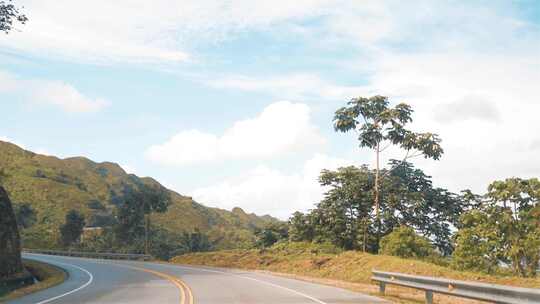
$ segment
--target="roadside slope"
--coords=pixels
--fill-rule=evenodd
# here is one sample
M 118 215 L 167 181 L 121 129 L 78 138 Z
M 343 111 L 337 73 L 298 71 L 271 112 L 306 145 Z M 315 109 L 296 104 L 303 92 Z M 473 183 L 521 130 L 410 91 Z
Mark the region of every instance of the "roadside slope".
M 338 252 L 329 247 L 305 243 L 291 243 L 289 244 L 279 244 L 265 250 L 231 250 L 212 252 L 187 254 L 173 258 L 171 262 L 178 264 L 211 266 L 231 268 L 268 271 L 292 275 L 293 277 L 342 287 L 372 294 L 376 294 L 377 288 L 370 283 L 371 269 L 437 277 L 442 277 L 461 280 L 486 282 L 490 283 L 523 287 L 540 288 L 540 278 L 528 279 L 509 276 L 493 276 L 477 273 L 457 271 L 449 268 L 418 260 L 403 259 L 391 256 L 375 255 L 352 251 Z M 401 294 L 392 300 L 406 299 L 418 300 L 422 298 L 422 294 L 414 291 L 395 287 L 389 289 L 391 295 Z M 442 303 L 466 303 L 462 299 L 439 296 Z

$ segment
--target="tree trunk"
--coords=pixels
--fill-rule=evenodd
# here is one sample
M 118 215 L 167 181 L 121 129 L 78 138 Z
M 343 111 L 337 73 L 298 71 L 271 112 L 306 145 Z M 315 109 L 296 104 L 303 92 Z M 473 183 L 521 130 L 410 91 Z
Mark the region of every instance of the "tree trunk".
M 149 242 L 148 238 L 150 222 L 150 214 L 145 214 L 145 254 L 148 255 L 149 253 Z
M 363 252 L 366 253 L 367 251 L 367 232 L 368 224 L 367 220 L 364 220 L 363 229 Z
M 376 233 L 377 246 L 376 250 L 378 251 L 380 238 L 380 230 L 381 226 L 380 215 L 379 189 L 380 177 L 379 178 L 380 172 L 380 148 L 379 143 L 377 143 L 376 150 L 376 170 L 375 175 L 374 196 L 374 200 L 376 216 L 376 226 L 377 224 Z

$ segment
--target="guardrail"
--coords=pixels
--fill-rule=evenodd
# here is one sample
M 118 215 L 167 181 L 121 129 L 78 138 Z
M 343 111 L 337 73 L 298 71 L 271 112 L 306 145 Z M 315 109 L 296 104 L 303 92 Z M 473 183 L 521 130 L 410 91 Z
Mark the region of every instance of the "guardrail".
M 504 304 L 527 304 L 540 303 L 540 289 L 523 288 L 492 284 L 471 282 L 430 277 L 411 275 L 389 272 L 385 272 L 373 270 L 372 281 L 378 282 L 380 292 L 384 295 L 386 284 L 396 285 L 418 289 L 425 291 L 425 297 L 426 303 L 433 304 L 433 293 L 439 293 L 458 297 Z
M 151 260 L 152 257 L 150 255 L 138 254 L 109 253 L 103 253 L 89 252 L 67 251 L 48 250 L 30 249 L 23 249 L 23 252 L 30 253 L 42 254 L 63 256 L 82 257 L 87 258 L 106 259 L 129 260 L 141 260 L 146 261 Z

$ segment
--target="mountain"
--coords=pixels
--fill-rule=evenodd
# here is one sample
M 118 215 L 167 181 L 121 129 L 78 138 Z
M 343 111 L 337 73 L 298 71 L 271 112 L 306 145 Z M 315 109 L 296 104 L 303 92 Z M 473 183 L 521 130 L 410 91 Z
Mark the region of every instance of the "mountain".
M 88 226 L 96 227 L 109 225 L 114 219 L 113 215 L 116 207 L 122 202 L 124 187 L 143 184 L 162 188 L 170 194 L 171 202 L 167 212 L 160 214 L 156 213 L 152 214 L 152 224 L 174 232 L 189 232 L 196 229 L 208 235 L 218 249 L 241 247 L 251 244 L 254 239 L 254 229 L 260 228 L 270 222 L 277 220 L 269 216 L 260 217 L 254 214 L 248 214 L 238 207 L 231 211 L 206 207 L 196 202 L 190 197 L 181 195 L 162 186 L 154 179 L 126 173 L 119 165 L 109 162 L 97 163 L 83 157 L 60 159 L 56 157 L 37 154 L 23 149 L 13 144 L 0 141 L 0 177 L 13 202 L 17 204 L 28 203 L 36 213 L 35 223 L 31 228 L 34 246 L 45 246 L 57 237 L 58 226 L 63 223 L 66 213 L 73 208 L 84 214 Z

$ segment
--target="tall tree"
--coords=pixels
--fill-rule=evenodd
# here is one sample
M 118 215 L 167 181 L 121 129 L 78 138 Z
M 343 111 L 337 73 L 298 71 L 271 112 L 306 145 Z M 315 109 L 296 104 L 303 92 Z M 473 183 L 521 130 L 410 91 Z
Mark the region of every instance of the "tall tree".
M 380 239 L 380 196 L 381 178 L 386 177 L 380 175 L 380 154 L 391 146 L 397 146 L 405 151 L 404 162 L 414 157 L 422 156 L 438 160 L 443 153 L 440 143 L 441 141 L 437 134 L 429 133 L 419 133 L 406 129 L 406 125 L 412 122 L 412 108 L 405 103 L 401 103 L 392 108 L 389 104 L 388 98 L 383 96 L 375 96 L 367 98 L 361 97 L 351 99 L 347 106 L 336 110 L 334 118 L 334 129 L 340 132 L 357 131 L 360 148 L 367 148 L 374 151 L 376 161 L 374 193 L 374 201 L 377 226 L 377 239 Z M 391 172 L 393 167 L 386 172 Z
M 12 0 L 8 0 L 6 1 L 0 1 L 0 31 L 6 32 L 6 34 L 13 30 L 14 23 L 18 22 L 24 25 L 29 19 L 23 14 L 22 14 L 16 6 L 12 4 Z
M 441 253 L 448 255 L 452 252 L 453 248 L 451 240 L 451 227 L 457 224 L 460 216 L 467 208 L 467 202 L 459 195 L 450 192 L 442 188 L 434 187 L 430 177 L 421 170 L 414 167 L 411 163 L 391 159 L 388 166 L 393 167 L 399 162 L 400 166 L 390 172 L 385 169 L 380 172 L 389 176 L 383 180 L 382 186 L 385 190 L 380 197 L 381 219 L 380 225 L 374 219 L 373 210 L 374 182 L 376 171 L 370 169 L 366 166 L 358 167 L 344 167 L 335 171 L 323 170 L 320 177 L 320 184 L 329 188 L 324 195 L 323 199 L 311 213 L 309 222 L 313 227 L 315 241 L 322 234 L 324 239 L 329 240 L 337 246 L 347 249 L 361 248 L 365 251 L 377 252 L 379 245 L 378 239 L 369 237 L 380 228 L 381 235 L 387 235 L 399 226 L 408 226 L 433 241 Z M 292 217 L 291 222 L 300 222 L 302 220 Z
M 66 215 L 65 219 L 65 223 L 60 227 L 61 243 L 63 246 L 67 247 L 78 240 L 79 240 L 82 233 L 85 225 L 85 221 L 84 216 L 79 213 L 78 211 L 74 210 L 70 210 Z

